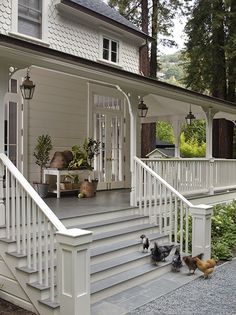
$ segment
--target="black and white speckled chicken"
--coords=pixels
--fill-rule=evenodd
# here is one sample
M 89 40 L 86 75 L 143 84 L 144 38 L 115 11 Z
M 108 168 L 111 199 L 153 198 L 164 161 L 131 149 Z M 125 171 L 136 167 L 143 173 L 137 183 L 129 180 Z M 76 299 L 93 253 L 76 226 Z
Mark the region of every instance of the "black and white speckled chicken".
M 172 271 L 176 272 L 180 271 L 180 269 L 182 266 L 182 262 L 181 258 L 180 251 L 179 247 L 177 247 L 174 254 L 172 258 L 172 263 L 171 261 L 172 267 Z
M 140 236 L 141 240 L 141 241 L 143 245 L 143 252 L 145 252 L 147 250 L 148 251 L 150 245 L 150 241 L 149 240 L 146 236 L 147 235 L 143 234 Z
M 170 253 L 172 249 L 175 245 L 166 245 L 158 246 L 158 245 L 155 241 L 154 244 L 154 248 L 151 248 L 151 259 L 153 263 L 157 264 L 157 262 L 164 261 L 165 261 L 165 259 Z

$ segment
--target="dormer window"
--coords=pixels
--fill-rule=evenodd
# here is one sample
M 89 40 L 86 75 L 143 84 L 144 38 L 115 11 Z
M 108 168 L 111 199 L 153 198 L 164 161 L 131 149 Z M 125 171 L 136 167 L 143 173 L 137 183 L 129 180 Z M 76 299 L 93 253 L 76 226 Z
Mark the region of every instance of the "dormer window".
M 103 59 L 114 63 L 118 63 L 119 61 L 119 43 L 116 41 L 112 40 L 108 38 L 103 37 Z
M 42 0 L 18 0 L 18 32 L 22 34 L 40 39 L 42 39 Z

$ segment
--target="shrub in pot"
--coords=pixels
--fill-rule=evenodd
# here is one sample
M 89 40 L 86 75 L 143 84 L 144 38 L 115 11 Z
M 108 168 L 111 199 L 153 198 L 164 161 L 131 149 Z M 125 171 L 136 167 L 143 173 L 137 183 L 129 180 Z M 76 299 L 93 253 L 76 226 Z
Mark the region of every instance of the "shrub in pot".
M 46 135 L 43 134 L 37 138 L 37 143 L 34 149 L 33 156 L 34 156 L 36 160 L 36 164 L 40 167 L 40 178 L 39 182 L 34 182 L 34 186 L 36 190 L 41 197 L 46 197 L 48 192 L 49 185 L 45 183 L 43 183 L 43 167 L 44 169 L 49 161 L 50 150 L 51 152 L 52 148 L 52 143 L 51 138 L 50 136 L 46 134 Z

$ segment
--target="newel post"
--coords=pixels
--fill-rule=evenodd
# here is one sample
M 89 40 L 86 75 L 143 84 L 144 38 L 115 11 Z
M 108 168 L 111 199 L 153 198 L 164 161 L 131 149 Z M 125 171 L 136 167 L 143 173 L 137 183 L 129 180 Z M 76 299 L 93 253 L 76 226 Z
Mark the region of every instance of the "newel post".
M 192 216 L 192 255 L 194 256 L 199 254 L 202 253 L 204 254 L 204 259 L 209 259 L 211 256 L 211 217 L 213 213 L 213 208 L 212 206 L 204 205 L 198 205 L 196 206 L 190 207 L 190 212 Z
M 92 232 L 75 228 L 69 230 L 57 233 L 58 251 L 58 277 L 59 289 L 60 313 L 62 315 L 68 314 L 69 315 L 90 315 L 90 256 L 89 249 L 92 238 Z
M 4 166 L 0 159 L 0 226 L 6 225 L 5 224 L 5 211 L 4 194 Z

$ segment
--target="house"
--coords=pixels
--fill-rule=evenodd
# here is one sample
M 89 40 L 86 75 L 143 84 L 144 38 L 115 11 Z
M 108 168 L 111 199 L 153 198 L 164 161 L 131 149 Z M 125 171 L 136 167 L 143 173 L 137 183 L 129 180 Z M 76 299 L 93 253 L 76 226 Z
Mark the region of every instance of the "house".
M 94 302 L 105 297 L 100 289 L 107 268 L 101 267 L 106 255 L 106 263 L 110 262 L 112 255 L 107 249 L 112 244 L 126 244 L 122 249 L 123 259 L 127 249 L 134 248 L 140 259 L 128 262 L 132 267 L 147 257 L 137 253 L 137 234 L 152 233 L 152 240 L 169 241 L 173 234 L 177 244 L 177 211 L 181 212 L 180 230 L 183 231 L 183 225 L 190 211 L 193 217 L 193 253 L 200 249 L 208 256 L 210 255 L 210 217 L 213 210 L 208 206 L 195 207 L 176 190 L 185 186 L 192 190 L 211 191 L 225 187 L 235 187 L 233 175 L 234 161 L 228 166 L 227 160 L 219 164 L 212 162 L 212 126 L 213 118 L 235 119 L 236 110 L 233 104 L 151 79 L 140 75 L 139 54 L 149 37 L 100 0 L 43 0 L 39 1 L 3 0 L 0 4 L 0 222 L 1 229 L 0 252 L 0 271 L 2 282 L 0 296 L 39 314 L 78 314 L 78 310 L 85 315 L 90 314 L 90 293 Z M 37 136 L 47 133 L 52 137 L 54 151 L 63 151 L 75 144 L 81 144 L 86 137 L 94 137 L 103 143 L 103 153 L 95 163 L 99 179 L 99 189 L 108 191 L 119 188 L 131 188 L 129 209 L 97 215 L 71 219 L 63 222 L 36 193 L 30 184 L 37 178 L 39 172 L 33 161 L 33 151 Z M 207 161 L 195 161 L 194 167 L 185 161 L 183 172 L 180 165 L 176 166 L 182 176 L 170 178 L 172 186 L 154 172 L 155 168 L 140 160 L 140 124 L 154 122 L 160 117 L 171 120 L 177 140 L 179 136 L 181 123 L 189 109 L 190 102 L 195 116 L 207 118 Z M 126 284 L 102 286 L 108 295 L 153 277 L 151 270 L 160 275 L 160 270 L 148 267 L 145 277 L 136 270 L 135 278 L 130 279 L 131 273 L 121 268 L 129 264 L 109 269 L 109 275 L 119 272 L 126 272 Z M 36 87 L 32 100 L 23 100 L 19 88 L 28 73 Z M 93 269 L 101 268 L 90 292 L 90 255 L 93 261 Z M 86 230 L 95 222 L 102 228 L 106 220 L 104 235 L 94 233 L 92 244 L 92 233 Z M 142 99 L 148 106 L 147 118 L 139 118 L 138 105 Z M 184 252 L 184 234 L 180 232 L 180 249 Z M 141 228 L 131 224 L 131 220 L 142 220 Z M 115 221 L 118 225 L 116 235 L 112 235 Z M 70 228 L 83 224 L 84 229 Z M 93 244 L 101 250 L 98 255 Z M 110 244 L 104 244 L 109 235 Z M 206 170 L 211 175 L 206 177 Z

